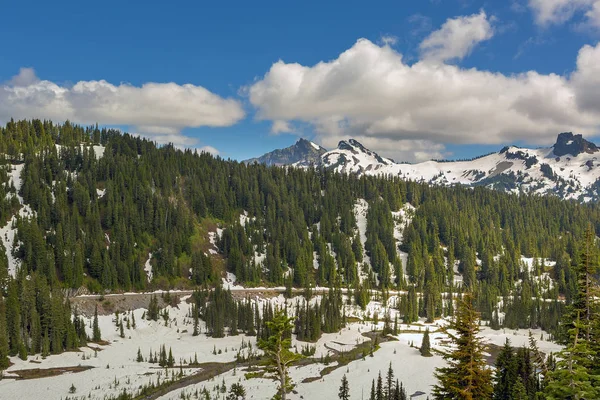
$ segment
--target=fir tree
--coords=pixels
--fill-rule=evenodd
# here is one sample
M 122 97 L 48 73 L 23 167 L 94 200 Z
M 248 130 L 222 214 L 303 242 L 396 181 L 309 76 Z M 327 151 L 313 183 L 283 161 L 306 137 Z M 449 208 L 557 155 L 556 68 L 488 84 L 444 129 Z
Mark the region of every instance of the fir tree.
M 473 399 L 491 399 L 493 391 L 491 376 L 491 371 L 486 367 L 483 354 L 485 346 L 477 335 L 479 333 L 478 314 L 474 308 L 472 295 L 468 292 L 459 302 L 459 306 L 455 314 L 454 320 L 442 330 L 450 337 L 456 348 L 449 352 L 444 354 L 444 358 L 447 362 L 448 366 L 437 368 L 435 375 L 438 381 L 433 390 L 434 398 L 439 400 L 446 399 L 454 400 Z M 457 334 L 452 334 L 449 330 L 455 330 Z
M 507 339 L 504 346 L 497 357 L 495 365 L 496 369 L 495 370 L 494 400 L 510 400 L 513 392 L 513 387 L 515 384 L 518 377 L 517 372 L 517 367 L 513 349 L 510 344 L 510 341 Z
M 429 330 L 428 327 L 423 335 L 422 343 L 420 349 L 420 354 L 424 357 L 432 357 L 430 339 Z
M 101 332 L 99 327 L 98 316 L 98 309 L 96 304 L 95 308 L 93 322 L 93 326 L 92 341 L 97 343 L 101 341 Z
M 343 400 L 347 400 L 350 398 L 349 391 L 349 386 L 348 381 L 345 374 L 344 374 L 342 378 L 341 383 L 338 394 L 339 399 Z
M 266 322 L 266 326 L 270 332 L 270 334 L 267 339 L 259 339 L 258 343 L 258 347 L 265 352 L 268 361 L 266 371 L 271 374 L 278 380 L 279 384 L 277 391 L 277 395 L 280 400 L 285 400 L 288 392 L 293 386 L 288 371 L 289 366 L 294 362 L 302 358 L 302 356 L 289 350 L 291 343 L 290 335 L 293 328 L 292 322 L 293 318 L 287 317 L 284 310 L 277 310 L 271 320 Z

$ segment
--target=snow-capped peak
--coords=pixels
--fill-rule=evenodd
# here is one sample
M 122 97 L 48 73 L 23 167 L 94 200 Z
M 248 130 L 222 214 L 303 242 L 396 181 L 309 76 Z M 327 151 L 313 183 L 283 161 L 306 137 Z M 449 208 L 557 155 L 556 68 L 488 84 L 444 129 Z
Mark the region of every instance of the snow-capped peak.
M 325 153 L 322 157 L 322 163 L 325 167 L 332 168 L 339 172 L 354 173 L 375 173 L 386 166 L 390 166 L 395 164 L 392 160 L 382 157 L 370 150 L 354 139 L 350 139 L 347 142 L 343 140 L 339 142 L 337 149 Z

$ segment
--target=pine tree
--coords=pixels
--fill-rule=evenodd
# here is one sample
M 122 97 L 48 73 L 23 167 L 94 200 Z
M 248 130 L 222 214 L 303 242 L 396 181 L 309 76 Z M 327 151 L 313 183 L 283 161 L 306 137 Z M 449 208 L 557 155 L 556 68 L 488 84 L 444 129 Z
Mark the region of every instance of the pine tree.
M 286 400 L 288 391 L 293 387 L 288 371 L 289 365 L 303 357 L 300 354 L 290 351 L 291 341 L 290 335 L 293 328 L 293 318 L 287 317 L 284 310 L 277 310 L 271 320 L 266 322 L 266 326 L 270 333 L 267 339 L 259 339 L 258 343 L 258 347 L 265 352 L 268 361 L 266 372 L 271 374 L 278 380 L 279 384 L 277 391 L 277 395 L 280 400 Z
M 138 350 L 136 360 L 138 362 L 143 362 L 143 357 L 141 351 L 141 350 L 138 346 Z
M 391 399 L 394 387 L 394 373 L 391 362 L 390 362 L 386 376 L 385 389 L 385 398 L 387 399 Z
M 496 367 L 495 372 L 494 400 L 510 400 L 513 392 L 513 387 L 515 384 L 518 377 L 516 367 L 516 361 L 513 349 L 510 344 L 510 341 L 507 339 L 504 346 L 500 352 L 496 360 L 495 367 Z
M 370 400 L 377 400 L 376 396 L 375 381 L 376 380 L 372 380 L 372 384 L 370 394 Z
M 169 367 L 173 367 L 175 361 L 172 353 L 172 349 L 170 347 L 167 362 L 167 366 Z
M 382 381 L 381 371 L 379 371 L 376 388 L 376 400 L 384 400 L 383 379 Z
M 563 324 L 567 330 L 568 341 L 565 348 L 560 352 L 554 371 L 550 371 L 546 376 L 544 393 L 548 399 L 569 398 L 577 399 L 600 398 L 600 378 L 598 366 L 593 362 L 599 359 L 597 340 L 600 336 L 598 316 L 597 297 L 597 285 L 594 281 L 594 277 L 597 267 L 597 258 L 593 231 L 589 225 L 586 233 L 580 262 L 577 269 L 578 283 L 578 291 L 568 313 L 563 318 Z
M 548 373 L 544 394 L 548 400 L 571 399 L 593 399 L 600 398 L 600 376 L 593 374 L 590 361 L 594 355 L 588 342 L 584 339 L 580 337 L 580 331 L 586 329 L 586 325 L 580 322 L 578 317 L 574 323 L 574 328 L 570 329 L 569 332 L 573 341 L 564 349 L 559 353 L 559 360 L 556 364 L 555 370 Z
M 341 381 L 341 385 L 340 386 L 338 395 L 339 399 L 343 400 L 347 400 L 350 398 L 349 391 L 349 386 L 348 381 L 345 374 L 344 374 Z
M 432 355 L 431 350 L 430 337 L 429 333 L 429 329 L 428 327 L 423 335 L 422 343 L 420 349 L 420 354 L 424 357 L 431 357 Z
M 0 296 L 0 371 L 1 371 L 9 367 L 9 347 L 8 336 L 6 328 L 6 310 L 4 300 L 1 294 Z
M 96 304 L 93 321 L 93 328 L 92 341 L 97 343 L 97 342 L 101 341 L 101 332 L 99 327 L 98 316 L 98 309 Z
M 529 400 L 530 398 L 527 393 L 526 389 L 523 383 L 522 379 L 518 378 L 513 386 L 509 399 L 512 400 Z
M 477 335 L 480 329 L 478 324 L 479 314 L 474 310 L 472 294 L 468 293 L 459 301 L 459 306 L 455 314 L 455 318 L 443 331 L 448 335 L 455 346 L 454 350 L 444 354 L 444 358 L 449 366 L 437 368 L 435 375 L 439 382 L 434 386 L 433 393 L 435 399 L 463 400 L 478 399 L 491 399 L 493 390 L 491 378 L 491 372 L 486 366 L 483 354 L 485 346 Z M 455 330 L 457 334 L 452 334 L 449 330 Z

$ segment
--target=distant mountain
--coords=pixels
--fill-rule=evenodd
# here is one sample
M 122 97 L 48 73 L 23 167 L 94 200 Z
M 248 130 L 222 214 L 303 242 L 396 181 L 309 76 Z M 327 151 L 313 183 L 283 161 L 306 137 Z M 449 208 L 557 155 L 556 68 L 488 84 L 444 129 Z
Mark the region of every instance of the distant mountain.
M 337 149 L 322 153 L 319 160 L 311 159 L 310 164 L 321 165 L 343 173 L 376 175 L 380 174 L 400 176 L 408 180 L 420 181 L 437 185 L 450 185 L 483 186 L 502 191 L 518 193 L 553 194 L 565 199 L 571 199 L 584 202 L 600 200 L 600 168 L 598 168 L 600 149 L 597 145 L 584 139 L 581 135 L 566 132 L 558 135 L 556 143 L 548 148 L 531 149 L 508 146 L 498 152 L 465 161 L 429 161 L 415 164 L 397 163 L 390 159 L 382 157 L 353 139 L 339 142 Z M 303 161 L 284 162 L 279 158 L 277 165 L 287 165 L 304 166 L 309 164 Z M 263 156 L 268 156 L 278 151 Z
M 271 166 L 279 166 L 288 165 L 305 166 L 316 165 L 320 164 L 322 155 L 328 151 L 320 146 L 308 140 L 301 138 L 293 145 L 283 149 L 278 149 L 271 152 L 267 153 L 260 157 L 243 161 L 250 164 L 255 162 Z
M 358 174 L 363 173 L 376 173 L 380 170 L 395 165 L 393 160 L 381 157 L 376 153 L 368 149 L 354 139 L 350 139 L 347 141 L 340 141 L 337 148 L 324 154 L 321 158 L 321 164 L 328 168 L 332 168 L 339 172 L 352 173 Z

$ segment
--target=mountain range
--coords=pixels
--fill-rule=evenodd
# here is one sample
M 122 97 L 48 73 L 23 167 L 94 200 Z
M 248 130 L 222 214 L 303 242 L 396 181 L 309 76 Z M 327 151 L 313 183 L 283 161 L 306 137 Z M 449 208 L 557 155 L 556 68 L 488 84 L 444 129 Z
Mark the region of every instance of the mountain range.
M 450 185 L 483 186 L 502 191 L 516 193 L 522 192 L 542 195 L 551 194 L 562 198 L 586 202 L 600 200 L 600 170 L 598 166 L 599 146 L 571 132 L 559 133 L 555 144 L 550 147 L 532 149 L 513 146 L 504 147 L 500 151 L 468 160 L 452 161 L 429 161 L 413 164 L 396 162 L 391 159 L 383 157 L 370 150 L 354 139 L 339 142 L 337 148 L 329 151 L 318 145 L 305 139 L 300 139 L 292 146 L 267 153 L 263 156 L 244 161 L 248 163 L 256 162 L 274 166 L 322 167 L 349 174 L 388 175 L 399 176 L 405 179 L 439 185 Z

